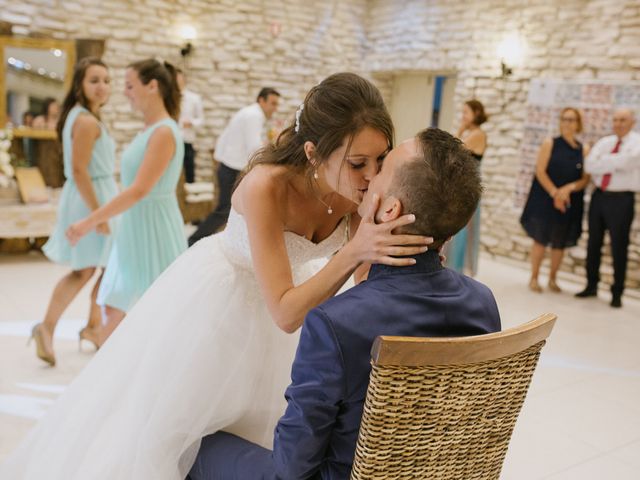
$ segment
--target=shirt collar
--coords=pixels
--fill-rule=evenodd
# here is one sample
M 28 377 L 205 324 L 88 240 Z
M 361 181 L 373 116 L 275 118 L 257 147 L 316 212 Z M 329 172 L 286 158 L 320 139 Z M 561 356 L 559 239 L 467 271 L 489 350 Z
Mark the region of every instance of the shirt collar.
M 400 275 L 416 273 L 430 273 L 439 271 L 444 269 L 439 257 L 439 252 L 435 250 L 416 255 L 410 257 L 416 259 L 416 264 L 402 267 L 377 264 L 372 265 L 368 277 L 370 279 L 385 275 Z
M 625 144 L 628 140 L 630 140 L 634 133 L 634 132 L 632 129 L 631 131 L 627 133 L 624 137 L 620 138 L 616 135 L 614 135 L 615 141 L 616 142 L 621 141 L 621 145 Z
M 264 111 L 258 102 L 256 101 L 253 105 L 256 111 L 260 113 L 265 120 L 267 120 L 266 116 Z

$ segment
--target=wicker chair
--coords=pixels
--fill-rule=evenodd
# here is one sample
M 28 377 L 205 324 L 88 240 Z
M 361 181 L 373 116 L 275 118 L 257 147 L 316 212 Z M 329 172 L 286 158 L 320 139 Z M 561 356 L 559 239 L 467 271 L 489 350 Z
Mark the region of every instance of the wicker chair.
M 498 333 L 470 337 L 442 338 L 378 337 L 372 349 L 372 369 L 351 477 L 352 480 L 373 479 L 484 480 L 498 479 L 514 427 L 523 403 L 542 348 L 554 325 L 557 316 L 546 314 L 521 326 Z

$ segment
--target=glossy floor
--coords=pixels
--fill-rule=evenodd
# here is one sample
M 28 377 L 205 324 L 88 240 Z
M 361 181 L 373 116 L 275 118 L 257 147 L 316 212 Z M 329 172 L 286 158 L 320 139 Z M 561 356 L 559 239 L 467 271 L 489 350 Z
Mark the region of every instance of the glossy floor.
M 574 300 L 572 293 L 583 287 L 566 279 L 560 283 L 566 292 L 537 294 L 527 290 L 528 272 L 521 267 L 502 263 L 483 257 L 478 278 L 492 288 L 497 298 L 505 328 L 525 322 L 544 312 L 554 312 L 560 317 L 546 347 L 512 439 L 502 475 L 503 479 L 597 480 L 601 479 L 630 480 L 640 477 L 640 301 L 625 296 L 623 308 L 618 310 L 608 307 L 609 295 L 603 291 L 598 299 Z M 53 285 L 66 270 L 50 263 L 37 253 L 25 256 L 0 257 L 0 461 L 11 451 L 34 423 L 92 356 L 89 346 L 78 353 L 77 334 L 87 314 L 89 289 L 84 290 L 65 313 L 56 335 L 55 345 L 58 365 L 51 369 L 35 358 L 33 345 L 28 349 L 25 344 L 32 325 L 43 316 Z

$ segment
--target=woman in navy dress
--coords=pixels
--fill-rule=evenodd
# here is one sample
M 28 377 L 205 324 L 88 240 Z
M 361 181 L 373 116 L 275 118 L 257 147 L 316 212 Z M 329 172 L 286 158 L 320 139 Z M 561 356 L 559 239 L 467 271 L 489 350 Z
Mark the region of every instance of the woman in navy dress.
M 563 257 L 565 248 L 575 246 L 582 232 L 583 200 L 584 189 L 589 181 L 590 176 L 584 172 L 583 160 L 588 153 L 588 148 L 575 139 L 582 130 L 582 119 L 578 110 L 568 106 L 560 112 L 560 137 L 545 139 L 538 154 L 535 176 L 520 221 L 526 232 L 534 241 L 530 255 L 532 271 L 529 286 L 531 290 L 540 293 L 542 289 L 538 282 L 539 269 L 545 254 L 546 247 L 551 247 L 551 265 L 548 284 L 550 291 L 560 292 L 556 276 Z

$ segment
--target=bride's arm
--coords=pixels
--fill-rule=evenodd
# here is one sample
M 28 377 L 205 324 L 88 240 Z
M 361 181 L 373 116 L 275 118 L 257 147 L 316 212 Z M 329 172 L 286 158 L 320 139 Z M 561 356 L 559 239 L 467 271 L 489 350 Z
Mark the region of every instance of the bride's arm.
M 391 265 L 409 265 L 416 262 L 410 258 L 393 258 L 397 256 L 413 255 L 426 251 L 426 246 L 415 246 L 416 241 L 426 245 L 429 239 L 410 235 L 391 235 L 394 228 L 414 222 L 413 215 L 406 215 L 394 221 L 379 225 L 373 223 L 373 212 L 362 221 L 356 235 L 315 275 L 299 286 L 294 286 L 284 238 L 286 211 L 286 194 L 281 179 L 274 180 L 267 171 L 259 172 L 254 170 L 253 174 L 244 178 L 240 194 L 244 217 L 247 223 L 252 259 L 256 276 L 270 314 L 279 328 L 288 333 L 294 332 L 301 326 L 308 311 L 333 296 L 361 263 L 383 263 Z

